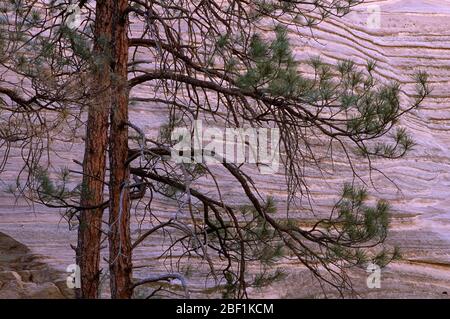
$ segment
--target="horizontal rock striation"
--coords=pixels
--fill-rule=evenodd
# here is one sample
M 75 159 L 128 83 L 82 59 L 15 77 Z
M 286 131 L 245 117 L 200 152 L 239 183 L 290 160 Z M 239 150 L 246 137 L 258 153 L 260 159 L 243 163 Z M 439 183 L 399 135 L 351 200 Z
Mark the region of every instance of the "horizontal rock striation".
M 366 285 L 367 274 L 362 270 L 352 274 L 357 297 L 403 298 L 408 297 L 445 298 L 450 292 L 450 1 L 434 0 L 386 0 L 368 2 L 344 18 L 327 20 L 314 29 L 312 38 L 309 30 L 290 30 L 295 55 L 300 60 L 319 55 L 329 64 L 341 59 L 352 59 L 362 67 L 369 59 L 377 62 L 377 77 L 384 82 L 397 81 L 402 84 L 402 98 L 405 103 L 412 100 L 414 92 L 413 74 L 419 70 L 428 71 L 433 91 L 420 108 L 405 116 L 400 124 L 408 129 L 417 144 L 413 151 L 403 159 L 392 161 L 381 160 L 373 163 L 374 167 L 381 170 L 389 179 L 373 170 L 367 170 L 367 163 L 357 163 L 356 167 L 363 181 L 374 186 L 370 191 L 373 198 L 385 198 L 393 204 L 392 229 L 388 241 L 400 247 L 403 259 L 382 269 L 381 289 L 368 289 Z M 58 271 L 65 271 L 66 267 L 74 262 L 74 252 L 68 244 L 76 242 L 76 232 L 70 232 L 59 212 L 39 206 L 33 207 L 2 192 L 0 196 L 0 230 L 27 245 L 33 253 L 45 256 L 45 262 Z M 323 163 L 323 176 L 312 170 L 305 172 L 315 208 L 320 214 L 329 211 L 342 185 L 350 175 L 348 164 L 339 158 Z M 286 261 L 278 266 L 288 272 L 288 278 L 266 289 L 251 291 L 251 296 L 292 298 L 338 296 L 332 292 L 323 293 L 320 287 L 298 263 Z M 135 251 L 136 277 L 166 272 L 163 261 L 157 259 L 163 237 L 157 236 L 148 240 Z M 157 136 L 159 124 L 167 122 L 167 108 L 158 104 L 150 105 L 137 102 L 132 104 L 130 116 L 132 122 L 143 128 L 149 136 Z M 264 195 L 272 195 L 278 204 L 278 212 L 283 212 L 286 195 L 283 176 L 279 174 L 274 176 L 255 176 L 255 180 Z M 76 167 L 72 160 L 81 158 L 82 143 L 80 138 L 70 145 L 60 146 L 61 158 L 54 163 L 55 167 L 69 166 Z M 241 204 L 242 192 L 227 176 L 217 173 L 225 195 L 237 204 Z M 205 290 L 204 280 L 195 272 L 188 277 L 196 296 L 218 296 L 213 290 Z M 170 217 L 176 210 L 175 204 L 156 198 L 152 210 L 163 216 Z M 6 186 L 13 181 L 20 157 L 13 154 L 1 179 Z M 292 212 L 291 218 L 310 219 L 309 213 L 300 209 Z M 139 90 L 133 93 L 135 97 L 146 97 L 152 86 L 141 86 Z M 373 12 L 380 12 L 380 25 L 375 27 L 370 23 Z M 212 181 L 199 181 L 196 187 L 208 190 Z M 135 236 L 139 233 L 137 221 L 133 226 Z M 151 227 L 145 222 L 142 230 Z

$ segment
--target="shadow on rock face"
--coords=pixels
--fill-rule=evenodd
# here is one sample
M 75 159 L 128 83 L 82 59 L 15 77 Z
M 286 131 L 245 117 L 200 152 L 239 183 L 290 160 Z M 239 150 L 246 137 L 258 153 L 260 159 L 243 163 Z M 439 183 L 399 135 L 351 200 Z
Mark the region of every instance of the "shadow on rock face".
M 42 257 L 32 254 L 29 248 L 6 234 L 0 232 L 0 299 L 53 299 L 74 298 L 73 291 L 67 288 L 64 274 L 51 268 L 41 260 Z

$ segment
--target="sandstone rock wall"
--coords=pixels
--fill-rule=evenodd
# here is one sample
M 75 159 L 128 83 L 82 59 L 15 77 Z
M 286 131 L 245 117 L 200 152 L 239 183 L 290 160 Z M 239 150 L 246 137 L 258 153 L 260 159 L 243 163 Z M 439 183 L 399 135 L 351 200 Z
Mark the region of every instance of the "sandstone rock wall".
M 366 275 L 363 271 L 354 275 L 355 286 L 362 297 L 445 297 L 450 288 L 450 0 L 386 0 L 368 2 L 343 19 L 332 19 L 319 25 L 314 31 L 314 38 L 310 39 L 307 30 L 291 30 L 291 38 L 296 47 L 295 54 L 300 59 L 320 54 L 327 63 L 350 58 L 362 66 L 367 59 L 377 60 L 378 64 L 378 77 L 384 81 L 395 80 L 402 83 L 402 93 L 404 101 L 410 101 L 414 87 L 410 76 L 419 69 L 429 72 L 433 92 L 421 108 L 407 115 L 401 122 L 412 134 L 418 145 L 406 158 L 396 161 L 379 161 L 374 165 L 390 177 L 391 181 L 376 173 L 370 176 L 361 162 L 361 175 L 366 182 L 372 177 L 375 188 L 370 191 L 373 196 L 388 199 L 394 207 L 393 226 L 389 241 L 400 246 L 404 259 L 389 266 L 382 273 L 382 289 L 368 290 L 365 285 Z M 74 253 L 68 243 L 74 243 L 76 234 L 69 231 L 57 212 L 38 206 L 33 208 L 20 201 L 16 203 L 7 193 L 0 193 L 0 230 L 27 245 L 33 253 L 41 254 L 52 267 L 61 271 L 74 262 Z M 291 273 L 286 280 L 262 291 L 253 291 L 254 296 L 291 297 L 313 297 L 322 295 L 317 285 L 298 264 L 290 262 L 281 266 Z M 329 163 L 325 180 L 313 172 L 308 175 L 312 195 L 319 210 L 329 208 L 342 184 L 346 163 L 336 159 L 333 164 Z M 149 134 L 156 135 L 158 124 L 166 122 L 166 111 L 163 105 L 148 106 L 137 103 L 132 106 L 131 119 Z M 161 238 L 156 237 L 137 250 L 135 265 L 153 265 L 145 270 L 137 269 L 136 274 L 164 272 L 161 262 L 154 260 Z M 285 189 L 281 176 L 260 176 L 255 179 L 261 185 L 263 193 L 275 196 L 282 208 Z M 73 146 L 66 146 L 59 164 L 73 166 L 72 159 L 81 157 L 81 141 L 77 141 Z M 379 6 L 381 16 L 379 28 L 373 28 L 366 23 L 372 11 L 366 9 L 374 5 Z M 221 179 L 225 193 L 232 197 L 239 198 L 240 190 L 226 178 Z M 11 158 L 7 173 L 0 178 L 7 184 L 14 176 L 16 159 Z M 165 201 L 157 201 L 154 208 L 164 214 L 170 214 L 173 206 Z M 192 280 L 198 289 L 203 286 L 199 279 L 193 276 Z M 146 96 L 145 87 L 135 95 Z M 205 181 L 202 189 L 209 186 Z

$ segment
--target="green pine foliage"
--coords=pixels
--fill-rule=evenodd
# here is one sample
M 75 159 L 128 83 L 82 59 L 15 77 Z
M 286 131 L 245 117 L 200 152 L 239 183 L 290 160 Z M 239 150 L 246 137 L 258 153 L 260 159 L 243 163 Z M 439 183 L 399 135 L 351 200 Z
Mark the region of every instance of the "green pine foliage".
M 251 40 L 249 50 L 249 59 L 255 63 L 245 73 L 237 79 L 237 85 L 241 88 L 247 90 L 252 90 L 263 89 L 272 95 L 281 96 L 293 96 L 299 92 L 304 84 L 304 80 L 299 75 L 297 71 L 297 65 L 294 60 L 292 54 L 287 36 L 287 29 L 279 25 L 275 30 L 276 36 L 274 40 L 269 42 L 262 39 L 259 35 L 255 34 Z
M 41 200 L 46 203 L 50 206 L 54 206 L 65 205 L 67 199 L 73 198 L 75 192 L 69 189 L 68 189 L 67 185 L 69 181 L 70 174 L 68 168 L 61 169 L 59 173 L 52 178 L 48 170 L 42 167 L 43 166 L 39 166 L 32 170 L 32 174 L 38 195 Z
M 368 262 L 373 262 L 382 267 L 386 266 L 390 261 L 400 259 L 401 255 L 398 247 L 389 249 L 382 244 L 387 236 L 389 227 L 390 206 L 385 200 L 379 200 L 373 205 L 367 205 L 368 195 L 366 189 L 359 187 L 355 187 L 350 184 L 345 184 L 343 188 L 341 199 L 335 206 L 336 217 L 321 221 L 318 225 L 326 235 L 337 239 L 326 251 L 323 257 L 327 261 L 332 263 L 340 261 L 344 261 L 350 265 L 359 266 L 364 267 Z
M 305 63 L 298 63 L 293 55 L 289 41 L 288 30 L 285 26 L 279 25 L 274 29 L 274 40 L 265 40 L 258 34 L 253 35 L 247 49 L 249 64 L 237 77 L 236 85 L 246 92 L 263 97 L 269 97 L 294 109 L 299 109 L 300 113 L 308 112 L 312 114 L 298 121 L 305 121 L 304 125 L 316 125 L 313 113 L 333 124 L 340 129 L 339 135 L 351 137 L 356 146 L 355 153 L 367 157 L 371 156 L 387 158 L 398 158 L 403 156 L 414 147 L 415 143 L 403 127 L 397 127 L 399 117 L 407 110 L 401 108 L 399 83 L 395 82 L 384 84 L 375 79 L 376 61 L 368 61 L 363 69 L 350 60 L 345 60 L 333 65 L 327 64 L 319 57 L 313 57 Z M 417 97 L 409 109 L 416 108 L 431 91 L 427 84 L 428 76 L 425 72 L 419 72 L 413 76 L 416 83 Z M 309 67 L 314 71 L 312 77 L 305 70 Z M 286 111 L 282 108 L 278 107 L 281 114 Z

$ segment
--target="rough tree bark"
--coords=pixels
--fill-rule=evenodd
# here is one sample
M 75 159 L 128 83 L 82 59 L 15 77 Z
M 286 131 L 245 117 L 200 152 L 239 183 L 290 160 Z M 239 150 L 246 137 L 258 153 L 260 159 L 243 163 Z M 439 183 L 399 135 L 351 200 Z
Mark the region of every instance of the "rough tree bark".
M 96 7 L 94 55 L 96 60 L 96 64 L 93 69 L 93 94 L 95 98 L 90 105 L 88 112 L 83 169 L 82 193 L 80 202 L 82 207 L 97 207 L 95 208 L 82 210 L 79 217 L 78 246 L 76 252 L 77 263 L 80 267 L 81 277 L 81 288 L 77 292 L 78 298 L 97 298 L 99 294 L 99 276 L 100 246 L 104 196 L 103 197 L 106 165 L 106 155 L 108 139 L 108 118 L 111 101 L 110 88 L 111 84 L 109 43 L 111 40 L 112 10 L 106 3 L 112 1 L 103 1 L 99 0 Z
M 114 74 L 110 120 L 110 138 L 109 142 L 110 176 L 109 186 L 110 196 L 110 213 L 109 218 L 110 232 L 109 241 L 111 298 L 127 299 L 132 297 L 132 289 L 131 275 L 132 271 L 130 231 L 130 215 L 129 190 L 128 183 L 130 174 L 126 162 L 128 155 L 128 94 L 127 71 L 128 53 L 127 18 L 126 11 L 128 4 L 127 0 L 110 1 L 113 12 L 113 41 L 112 45 L 113 55 L 112 69 Z

